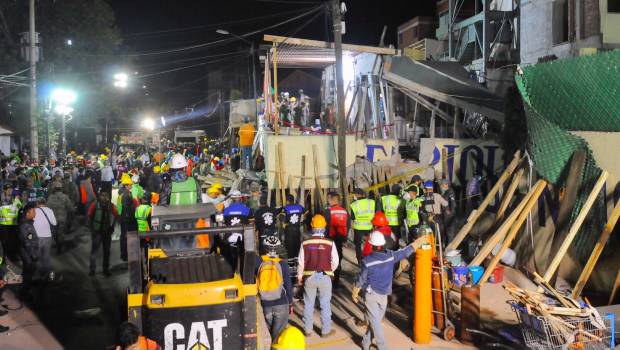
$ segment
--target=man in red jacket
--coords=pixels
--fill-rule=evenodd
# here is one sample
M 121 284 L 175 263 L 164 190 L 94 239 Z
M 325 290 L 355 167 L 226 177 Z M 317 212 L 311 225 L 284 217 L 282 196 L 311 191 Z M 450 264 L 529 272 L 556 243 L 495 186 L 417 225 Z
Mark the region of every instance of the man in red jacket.
M 346 243 L 351 224 L 349 214 L 340 204 L 340 195 L 335 192 L 330 192 L 328 195 L 329 208 L 327 208 L 325 215 L 327 221 L 328 233 L 328 237 L 334 241 L 339 258 L 339 264 L 336 270 L 333 285 L 336 288 L 340 286 L 339 281 L 342 267 L 341 267 L 343 256 L 343 247 Z

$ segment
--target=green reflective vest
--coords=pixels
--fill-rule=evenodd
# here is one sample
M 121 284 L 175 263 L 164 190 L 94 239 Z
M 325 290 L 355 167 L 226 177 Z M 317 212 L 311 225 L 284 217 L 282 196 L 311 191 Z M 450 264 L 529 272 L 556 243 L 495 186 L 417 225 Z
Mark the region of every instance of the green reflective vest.
M 170 198 L 169 205 L 186 205 L 198 203 L 197 202 L 198 197 L 196 181 L 194 177 L 188 177 L 185 181 L 181 182 L 172 182 L 171 193 Z
M 399 226 L 399 214 L 398 210 L 400 206 L 400 200 L 398 196 L 394 195 L 386 195 L 381 197 L 381 202 L 384 214 L 385 214 L 387 219 L 390 226 Z
M 354 215 L 355 219 L 352 224 L 352 228 L 356 230 L 372 230 L 373 226 L 371 222 L 374 216 L 375 212 L 375 201 L 368 199 L 361 199 L 356 201 L 351 204 L 351 209 Z
M 421 206 L 424 200 L 423 198 L 418 198 L 411 200 L 407 201 L 406 206 L 406 211 L 407 223 L 408 227 L 414 226 L 418 224 L 419 222 L 419 209 Z
M 135 217 L 137 221 L 138 229 L 139 232 L 145 232 L 150 230 L 148 222 L 148 218 L 151 212 L 151 206 L 146 204 L 142 204 L 136 209 L 135 213 Z
M 17 225 L 17 219 L 19 207 L 21 206 L 21 201 L 16 198 L 12 204 L 0 207 L 0 225 Z

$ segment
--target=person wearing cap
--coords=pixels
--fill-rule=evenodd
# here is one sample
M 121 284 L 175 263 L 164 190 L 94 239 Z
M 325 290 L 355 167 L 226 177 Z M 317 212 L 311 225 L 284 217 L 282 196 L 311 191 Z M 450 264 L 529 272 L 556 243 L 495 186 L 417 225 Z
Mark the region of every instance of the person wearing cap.
M 356 188 L 354 192 L 354 201 L 351 205 L 351 215 L 352 225 L 354 232 L 354 243 L 358 265 L 361 265 L 362 255 L 362 247 L 364 239 L 369 235 L 373 228 L 373 226 L 371 222 L 375 214 L 375 201 L 367 198 L 365 193 L 361 188 Z
M 53 212 L 57 220 L 56 235 L 56 248 L 58 253 L 61 254 L 64 243 L 64 237 L 68 232 L 68 223 L 71 219 L 75 210 L 75 206 L 67 195 L 62 192 L 62 184 L 58 183 L 54 183 L 51 187 L 49 196 L 47 201 L 47 205 Z
M 243 196 L 240 191 L 235 190 L 230 193 L 230 196 L 232 202 L 229 206 L 225 208 L 223 214 L 226 225 L 229 226 L 248 225 L 251 214 L 251 210 L 242 201 Z M 238 257 L 241 253 L 243 246 L 242 242 L 243 236 L 239 233 L 227 233 L 223 235 L 221 245 L 222 253 L 233 269 L 236 269 Z
M 409 184 L 405 189 L 405 194 L 402 196 L 405 201 L 405 225 L 408 236 L 405 241 L 408 243 L 412 241 L 416 234 L 418 224 L 420 223 L 420 209 L 424 201 L 424 197 L 418 197 L 418 187 L 414 184 Z
M 277 215 L 277 210 L 267 204 L 267 195 L 262 194 L 259 200 L 259 206 L 254 213 L 255 223 L 259 239 L 259 253 L 262 254 L 266 251 L 266 247 L 262 245 L 266 238 L 273 236 L 280 238 L 278 232 L 276 223 Z
M 17 260 L 19 243 L 17 239 L 18 217 L 19 210 L 22 206 L 22 202 L 13 187 L 10 183 L 4 183 L 3 188 L 0 210 L 0 241 L 4 249 L 3 254 L 0 258 L 4 258 L 8 257 L 15 261 Z
M 90 270 L 89 274 L 91 277 L 95 275 L 96 265 L 96 260 L 100 246 L 103 246 L 103 272 L 105 276 L 110 276 L 109 263 L 112 235 L 116 221 L 119 215 L 116 207 L 111 202 L 107 192 L 101 192 L 96 202 L 92 204 L 88 210 L 89 226 L 91 230 L 91 243 L 90 266 Z
M 454 191 L 451 186 L 450 182 L 446 179 L 442 179 L 440 182 L 440 192 L 442 197 L 448 202 L 448 206 L 443 208 L 443 217 L 444 223 L 443 232 L 445 232 L 445 240 L 448 244 L 455 237 L 456 231 L 456 213 L 457 207 L 456 196 Z
M 279 267 L 277 269 L 281 272 L 282 284 L 282 290 L 279 298 L 273 298 L 269 300 L 265 297 L 261 297 L 259 292 L 261 305 L 267 326 L 271 336 L 272 343 L 275 343 L 283 329 L 288 325 L 289 317 L 293 310 L 293 292 L 290 269 L 285 259 L 281 258 L 278 253 L 281 247 L 281 241 L 276 235 L 270 235 L 261 240 L 261 245 L 266 250 L 261 256 L 256 258 L 256 265 L 257 280 L 260 280 L 259 275 L 262 265 L 274 263 Z
M 299 204 L 295 202 L 295 197 L 291 194 L 286 194 L 286 204 L 280 211 L 280 215 L 284 215 L 284 241 L 287 253 L 288 260 L 297 258 L 301 241 L 301 224 L 303 220 L 303 216 L 306 212 L 305 208 Z
M 360 293 L 363 296 L 365 309 L 365 317 L 369 321 L 369 325 L 362 339 L 362 348 L 366 350 L 370 349 L 373 334 L 375 339 L 378 350 L 386 350 L 387 346 L 383 330 L 381 323 L 385 315 L 388 302 L 388 296 L 392 294 L 392 286 L 394 269 L 397 263 L 409 257 L 424 244 L 428 242 L 427 237 L 422 237 L 417 239 L 409 245 L 404 248 L 397 251 L 392 251 L 385 248 L 386 241 L 384 235 L 380 232 L 374 231 L 370 234 L 369 241 L 372 247 L 372 253 L 362 260 L 361 269 L 355 281 L 352 293 L 352 300 L 357 304 L 360 300 Z
M 304 291 L 304 311 L 303 315 L 304 327 L 306 336 L 310 336 L 313 332 L 314 318 L 313 319 L 315 300 L 318 292 L 319 301 L 321 310 L 321 337 L 324 338 L 334 335 L 336 331 L 331 328 L 331 310 L 332 282 L 331 278 L 338 266 L 339 258 L 334 242 L 325 237 L 327 223 L 325 219 L 322 215 L 315 215 L 312 219 L 311 223 L 312 231 L 312 236 L 303 242 L 299 251 L 299 263 L 297 271 L 298 284 L 303 285 Z
M 342 268 L 343 248 L 347 241 L 349 231 L 351 227 L 351 222 L 349 214 L 341 204 L 341 196 L 336 192 L 330 192 L 327 196 L 329 206 L 326 210 L 325 217 L 327 221 L 328 233 L 328 237 L 334 241 L 339 258 L 339 262 L 338 267 L 335 271 L 335 275 L 333 283 L 334 287 L 340 286 L 340 276 Z
M 398 244 L 400 237 L 401 224 L 402 224 L 404 216 L 404 201 L 400 197 L 401 187 L 397 184 L 392 185 L 390 193 L 381 197 L 377 202 L 377 212 L 382 211 L 385 215 L 392 233 L 395 234 L 396 244 Z
M 242 167 L 247 170 L 250 170 L 251 166 L 252 148 L 254 142 L 254 138 L 256 133 L 253 123 L 250 123 L 250 118 L 246 116 L 244 119 L 244 124 L 240 128 L 238 133 L 239 137 L 239 147 L 242 153 Z
M 238 149 L 239 148 L 233 147 L 231 151 L 232 157 L 231 155 L 230 166 L 232 172 L 236 172 L 241 166 L 241 158 Z
M 424 187 L 425 191 L 424 198 L 424 210 L 426 213 L 426 220 L 425 220 L 427 224 L 436 223 L 438 224 L 440 229 L 443 228 L 443 209 L 448 207 L 449 203 L 438 193 L 434 193 L 434 185 L 433 181 L 424 181 Z
M 423 190 L 423 182 L 422 178 L 418 175 L 413 175 L 410 182 L 409 186 L 411 185 L 415 185 L 416 187 L 417 193 L 417 197 L 420 198 L 422 197 L 424 193 Z

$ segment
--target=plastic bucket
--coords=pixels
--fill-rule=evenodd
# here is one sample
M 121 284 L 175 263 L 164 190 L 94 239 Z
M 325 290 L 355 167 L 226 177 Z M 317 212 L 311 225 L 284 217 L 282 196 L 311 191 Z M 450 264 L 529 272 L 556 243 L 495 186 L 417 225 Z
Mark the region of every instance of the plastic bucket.
M 504 267 L 502 266 L 499 266 L 495 267 L 490 277 L 489 278 L 489 282 L 492 283 L 500 283 L 503 281 Z
M 450 266 L 461 266 L 462 264 L 462 258 L 460 252 L 457 250 L 450 250 L 452 251 L 448 251 L 445 255 L 446 260 L 452 265 Z
M 473 284 L 477 284 L 484 273 L 484 268 L 480 266 L 472 266 L 468 268 L 471 275 L 471 280 Z
M 452 268 L 453 274 L 453 283 L 454 285 L 459 287 L 464 285 L 467 283 L 468 267 L 466 266 L 455 266 Z

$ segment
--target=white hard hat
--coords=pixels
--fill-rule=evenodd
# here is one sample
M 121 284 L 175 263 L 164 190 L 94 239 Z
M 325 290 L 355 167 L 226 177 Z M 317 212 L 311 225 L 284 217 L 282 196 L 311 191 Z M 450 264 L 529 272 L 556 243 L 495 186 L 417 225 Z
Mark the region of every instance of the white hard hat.
M 180 153 L 176 153 L 172 158 L 172 162 L 171 163 L 170 168 L 175 169 L 181 169 L 187 167 L 187 161 L 185 157 L 181 154 Z
M 381 232 L 377 231 L 373 231 L 370 235 L 369 242 L 371 245 L 376 246 L 383 246 L 387 243 L 384 236 Z
M 230 192 L 231 199 L 232 198 L 238 198 L 242 197 L 242 196 L 241 192 L 237 190 L 234 190 Z
M 132 176 L 131 179 L 133 183 L 139 183 L 140 179 L 139 175 L 137 174 L 136 174 Z

